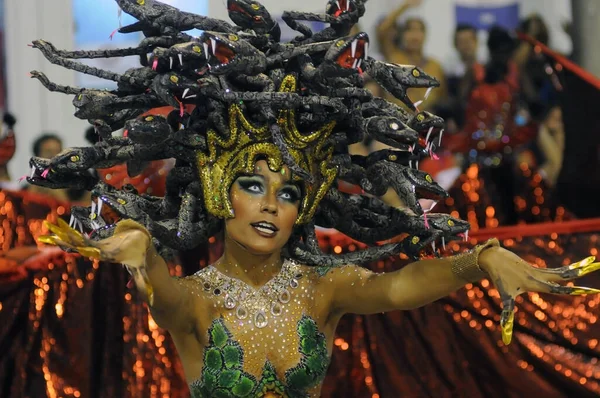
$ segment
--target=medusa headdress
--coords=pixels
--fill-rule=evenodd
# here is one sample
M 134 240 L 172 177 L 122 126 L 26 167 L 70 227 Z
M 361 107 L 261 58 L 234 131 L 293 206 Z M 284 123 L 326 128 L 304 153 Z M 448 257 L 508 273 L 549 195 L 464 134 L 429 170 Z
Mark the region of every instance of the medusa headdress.
M 318 204 L 332 184 L 337 173 L 335 168 L 330 164 L 334 147 L 326 144 L 335 124 L 334 120 L 308 134 L 300 133 L 295 122 L 295 113 L 292 109 L 281 110 L 274 125 L 254 126 L 244 115 L 240 106 L 236 104 L 229 106 L 229 137 L 224 139 L 214 131 L 207 131 L 207 152 L 200 150 L 197 154 L 197 162 L 206 208 L 213 215 L 226 218 L 234 216 L 229 196 L 230 186 L 240 173 L 251 174 L 254 170 L 254 164 L 258 158 L 265 157 L 271 170 L 276 171 L 282 170 L 284 162 L 281 150 L 271 141 L 272 130 L 277 130 L 283 139 L 292 162 L 311 178 L 306 182 L 300 175 L 294 173 L 293 178 L 305 182 L 305 190 L 300 208 L 297 224 L 308 223 L 313 217 Z M 296 79 L 289 74 L 282 81 L 279 93 L 296 92 Z
M 56 188 L 74 187 L 92 190 L 95 200 L 90 208 L 74 207 L 72 223 L 89 231 L 92 238 L 102 238 L 111 234 L 116 220 L 129 217 L 145 225 L 162 248 L 185 249 L 196 247 L 223 227 L 220 219 L 232 216 L 228 194 L 230 185 L 239 173 L 251 172 L 256 159 L 265 158 L 273 172 L 286 165 L 305 186 L 297 230 L 290 241 L 290 255 L 308 264 L 333 265 L 348 263 L 364 263 L 403 252 L 413 256 L 437 241 L 459 240 L 469 224 L 442 214 L 426 214 L 419 204 L 418 198 L 441 199 L 448 195 L 427 173 L 417 169 L 420 157 L 427 156 L 441 141 L 443 121 L 429 112 L 419 112 L 406 91 L 411 87 L 435 87 L 439 83 L 417 67 L 384 63 L 368 57 L 369 39 L 365 33 L 348 36 L 350 29 L 364 13 L 366 0 L 328 1 L 325 14 L 285 12 L 282 19 L 301 35 L 286 43 L 280 42 L 280 27 L 260 3 L 247 0 L 228 0 L 229 15 L 236 25 L 182 11 L 154 0 L 115 0 L 122 10 L 136 18 L 138 22 L 121 28 L 120 33 L 143 32 L 145 37 L 138 47 L 95 51 L 63 51 L 42 40 L 32 42 L 50 62 L 70 69 L 117 82 L 116 90 L 99 90 L 59 86 L 37 71 L 32 72 L 48 89 L 74 95 L 75 115 L 92 123 L 102 140 L 91 147 L 69 148 L 50 160 L 32 158 L 30 183 Z M 131 186 L 118 190 L 84 172 L 90 168 L 107 168 L 125 162 L 131 175 L 139 174 L 147 161 L 174 157 L 177 163 L 168 176 L 164 198 L 138 194 Z M 373 247 L 333 257 L 321 252 L 315 238 L 315 226 L 334 228 Z M 139 56 L 141 66 L 118 74 L 84 65 L 74 59 Z M 350 156 L 347 145 L 363 141 L 366 136 L 394 147 L 365 156 Z M 364 87 L 363 73 L 367 73 L 380 85 L 407 105 L 408 111 L 373 95 Z M 392 208 L 376 198 L 393 188 L 409 209 Z M 338 190 L 338 179 L 360 187 L 363 194 L 349 194 Z M 325 30 L 315 33 L 299 21 L 321 21 L 330 24 Z M 166 117 L 146 114 L 150 109 L 167 106 L 174 108 Z M 193 29 L 203 29 L 202 37 L 192 37 L 184 32 Z M 405 234 L 404 240 L 380 245 L 375 244 Z M 112 136 L 113 131 L 125 128 L 124 136 Z

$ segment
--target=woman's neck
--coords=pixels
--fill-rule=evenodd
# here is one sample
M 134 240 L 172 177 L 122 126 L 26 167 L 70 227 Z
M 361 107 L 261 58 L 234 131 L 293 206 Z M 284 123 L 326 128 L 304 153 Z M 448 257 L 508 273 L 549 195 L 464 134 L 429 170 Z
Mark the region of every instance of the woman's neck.
M 6 182 L 11 181 L 10 174 L 9 176 L 8 170 L 6 166 L 0 166 L 0 181 Z
M 411 64 L 415 66 L 422 67 L 425 62 L 426 61 L 422 51 L 420 50 L 414 50 L 410 51 L 405 49 L 404 51 Z
M 215 267 L 230 277 L 234 277 L 251 286 L 258 288 L 264 285 L 280 272 L 283 262 L 280 252 L 268 254 L 257 254 L 249 252 L 246 248 L 230 238 L 226 234 L 224 245 L 224 255 L 215 263 Z

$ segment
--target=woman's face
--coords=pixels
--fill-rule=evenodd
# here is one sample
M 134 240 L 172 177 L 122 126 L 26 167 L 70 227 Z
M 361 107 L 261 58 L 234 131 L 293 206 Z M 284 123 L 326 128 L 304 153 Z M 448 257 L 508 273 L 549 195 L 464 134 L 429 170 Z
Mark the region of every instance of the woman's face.
M 546 126 L 550 131 L 554 133 L 554 132 L 559 131 L 563 129 L 562 110 L 558 106 L 551 109 L 547 117 L 545 122 Z
M 424 43 L 425 37 L 425 33 L 424 26 L 422 22 L 418 20 L 408 20 L 406 23 L 405 29 L 402 36 L 402 44 L 404 49 L 408 51 L 414 52 L 418 52 L 422 51 Z
M 230 188 L 230 198 L 234 213 L 234 217 L 225 221 L 225 233 L 227 238 L 232 240 L 253 254 L 270 254 L 281 250 L 286 244 L 291 235 L 298 214 L 301 197 L 301 188 L 290 180 L 291 174 L 286 166 L 279 172 L 272 172 L 264 159 L 256 162 L 254 175 L 239 176 Z
M 475 31 L 469 29 L 465 29 L 460 31 L 455 34 L 455 46 L 460 56 L 464 60 L 475 60 L 477 52 L 478 46 L 478 42 L 477 35 Z

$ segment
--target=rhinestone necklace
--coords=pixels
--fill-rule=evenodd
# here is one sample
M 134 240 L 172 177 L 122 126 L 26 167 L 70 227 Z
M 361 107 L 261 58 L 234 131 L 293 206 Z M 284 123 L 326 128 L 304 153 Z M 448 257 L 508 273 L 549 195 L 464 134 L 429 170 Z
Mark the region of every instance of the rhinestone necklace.
M 291 301 L 291 290 L 299 287 L 299 280 L 303 276 L 299 265 L 292 261 L 285 259 L 280 272 L 259 289 L 255 289 L 239 279 L 227 276 L 211 265 L 194 274 L 202 279 L 205 292 L 211 292 L 217 298 L 221 298 L 224 308 L 233 311 L 238 319 L 243 320 L 250 318 L 258 329 L 267 326 L 271 317 L 279 317 L 283 312 L 283 306 Z

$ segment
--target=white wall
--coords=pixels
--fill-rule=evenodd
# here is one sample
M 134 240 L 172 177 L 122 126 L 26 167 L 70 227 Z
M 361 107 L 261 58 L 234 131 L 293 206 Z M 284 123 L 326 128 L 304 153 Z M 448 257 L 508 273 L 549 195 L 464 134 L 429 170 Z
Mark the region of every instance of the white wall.
M 15 115 L 18 121 L 16 128 L 17 150 L 14 158 L 9 165 L 11 175 L 15 180 L 29 171 L 28 162 L 31 152 L 32 141 L 44 130 L 57 131 L 67 146 L 76 146 L 84 144 L 83 133 L 86 123 L 73 117 L 74 109 L 71 103 L 72 97 L 62 94 L 49 92 L 36 80 L 29 78 L 28 71 L 37 70 L 46 73 L 51 80 L 66 85 L 73 85 L 75 81 L 75 73 L 49 63 L 38 51 L 27 46 L 33 40 L 43 38 L 60 48 L 73 49 L 73 20 L 71 14 L 71 0 L 53 0 L 49 1 L 31 0 L 5 1 L 5 19 L 7 91 L 7 109 Z

